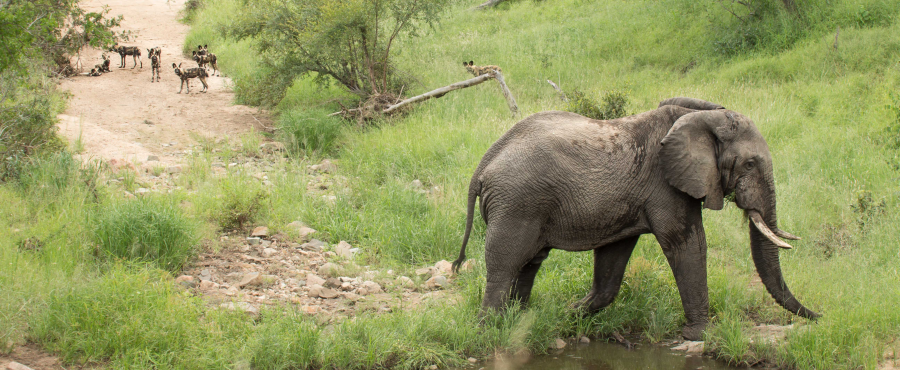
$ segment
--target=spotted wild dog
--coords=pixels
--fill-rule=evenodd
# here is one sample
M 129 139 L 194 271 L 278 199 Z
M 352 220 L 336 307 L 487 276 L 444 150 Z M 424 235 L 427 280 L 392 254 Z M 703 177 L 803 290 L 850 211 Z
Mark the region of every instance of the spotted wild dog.
M 488 73 L 492 71 L 502 72 L 502 69 L 498 66 L 494 65 L 480 66 L 475 66 L 473 61 L 467 62 L 462 62 L 467 71 L 471 73 L 476 77 Z
M 207 64 L 213 69 L 214 76 L 218 74 L 217 62 L 217 58 L 215 54 L 209 53 L 204 47 L 203 51 L 208 53 L 206 54 L 199 54 L 201 53 L 196 51 L 192 53 L 192 59 L 197 62 L 199 66 L 205 68 Z
M 200 67 L 181 70 L 181 65 L 173 63 L 174 72 L 179 77 L 181 81 L 181 86 L 179 92 L 180 94 L 186 82 L 188 86 L 187 92 L 189 93 L 190 87 L 190 79 L 194 78 L 198 78 L 203 85 L 203 90 L 200 91 L 205 93 L 208 88 L 207 84 L 206 79 L 208 75 L 205 69 Z
M 154 74 L 157 82 L 160 80 L 160 65 L 161 65 L 159 53 L 158 48 L 153 49 L 147 49 L 148 53 L 151 63 L 151 82 L 154 82 Z
M 101 76 L 102 74 L 103 73 L 99 72 L 97 68 L 92 68 L 89 74 L 87 75 L 92 76 Z
M 148 57 L 154 54 L 158 56 L 159 62 L 162 63 L 161 58 L 161 48 L 158 46 L 151 49 L 148 49 Z
M 138 61 L 140 61 L 142 69 L 141 51 L 139 47 L 133 46 L 121 46 L 116 42 L 109 51 L 116 51 L 120 56 L 121 60 L 119 68 L 125 68 L 126 64 L 125 59 L 127 55 L 131 55 L 133 57 L 134 65 L 132 69 L 137 66 Z
M 109 65 L 110 67 L 110 60 L 105 53 L 101 57 L 104 61 L 100 64 L 95 65 L 94 69 L 101 73 L 110 72 Z

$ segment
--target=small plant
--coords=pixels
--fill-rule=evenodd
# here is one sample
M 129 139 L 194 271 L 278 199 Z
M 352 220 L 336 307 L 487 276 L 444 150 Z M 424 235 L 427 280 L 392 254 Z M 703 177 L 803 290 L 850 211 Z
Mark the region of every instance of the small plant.
M 258 134 L 255 130 L 250 130 L 252 131 L 246 134 L 241 137 L 241 150 L 244 155 L 248 157 L 259 157 L 260 151 L 259 147 L 261 142 L 260 138 Z
M 579 114 L 590 118 L 602 120 L 608 120 L 622 117 L 627 115 L 626 108 L 628 101 L 626 93 L 621 91 L 613 90 L 606 93 L 601 97 L 602 103 L 599 103 L 586 95 L 582 92 L 576 89 L 568 94 L 569 100 L 566 109 L 567 111 Z
M 217 184 L 216 195 L 206 213 L 209 219 L 213 220 L 223 230 L 241 230 L 257 217 L 268 197 L 267 193 L 260 183 L 254 179 L 232 173 Z
M 886 206 L 885 200 L 876 201 L 870 191 L 866 190 L 859 190 L 857 194 L 856 204 L 851 206 L 858 216 L 857 223 L 861 233 L 865 233 L 868 227 L 876 218 L 884 213 Z
M 326 153 L 335 148 L 343 130 L 343 122 L 337 117 L 322 117 L 320 112 L 297 109 L 285 112 L 279 118 L 279 125 L 278 132 L 287 148 L 293 152 L 310 154 L 314 152 Z
M 147 197 L 134 200 L 116 203 L 99 210 L 95 220 L 94 238 L 102 257 L 121 258 L 154 263 L 163 269 L 174 272 L 180 270 L 182 266 L 193 254 L 197 240 L 192 223 L 177 207 L 159 198 Z
M 900 94 L 890 91 L 889 96 L 891 102 L 885 107 L 893 114 L 894 118 L 885 129 L 885 144 L 888 148 L 896 150 L 900 148 Z

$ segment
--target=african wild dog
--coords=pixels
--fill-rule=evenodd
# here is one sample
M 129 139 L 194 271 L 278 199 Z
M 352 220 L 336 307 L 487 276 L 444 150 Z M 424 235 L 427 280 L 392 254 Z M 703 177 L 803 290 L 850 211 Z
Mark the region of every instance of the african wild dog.
M 205 78 L 209 76 L 204 68 L 191 68 L 183 70 L 180 69 L 181 65 L 177 65 L 173 63 L 174 72 L 181 80 L 181 85 L 180 89 L 178 93 L 181 93 L 186 81 L 188 86 L 187 92 L 189 93 L 190 87 L 190 78 L 198 78 L 203 85 L 203 90 L 200 92 L 206 92 L 208 86 Z
M 495 65 L 479 66 L 475 66 L 473 61 L 467 62 L 462 62 L 467 71 L 471 73 L 475 76 L 480 76 L 484 74 L 489 73 L 493 70 L 493 71 L 502 72 L 501 68 Z
M 116 42 L 109 51 L 116 51 L 120 56 L 121 60 L 119 68 L 125 68 L 125 58 L 127 54 L 133 56 L 134 65 L 132 69 L 137 66 L 138 61 L 140 61 L 142 69 L 141 51 L 139 47 L 133 46 L 121 46 Z
M 103 74 L 96 68 L 92 68 L 89 74 L 87 75 L 92 76 L 100 76 Z
M 196 51 L 192 53 L 192 59 L 197 62 L 199 66 L 204 68 L 208 63 L 212 69 L 214 74 L 218 74 L 217 62 L 217 58 L 215 54 L 209 53 L 207 49 L 203 48 L 202 51 L 208 54 L 199 54 L 201 53 Z
M 158 47 L 153 49 L 148 49 L 148 53 L 151 63 L 151 82 L 154 82 L 154 74 L 157 82 L 160 80 L 160 64 L 161 66 L 160 57 L 160 52 Z
M 96 71 L 101 73 L 110 72 L 109 65 L 110 67 L 110 59 L 104 54 L 101 56 L 103 60 L 104 61 L 100 64 L 95 65 L 94 69 L 96 69 Z

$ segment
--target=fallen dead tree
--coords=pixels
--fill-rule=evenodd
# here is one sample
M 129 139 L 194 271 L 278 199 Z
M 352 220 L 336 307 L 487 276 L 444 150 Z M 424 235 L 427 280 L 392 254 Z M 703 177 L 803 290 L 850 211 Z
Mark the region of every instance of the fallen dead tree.
M 439 98 L 452 91 L 461 89 L 477 85 L 491 79 L 497 80 L 500 85 L 504 97 L 507 101 L 509 108 L 513 114 L 518 114 L 518 109 L 517 104 L 504 80 L 501 72 L 492 69 L 492 71 L 473 78 L 436 89 L 417 96 L 400 101 L 381 109 L 380 108 L 385 106 L 383 99 L 379 99 L 380 104 L 372 105 L 364 102 L 360 108 L 346 109 L 331 114 L 328 116 L 342 115 L 347 118 L 351 117 L 355 117 L 359 119 L 366 119 L 370 118 L 371 114 L 380 111 L 381 114 L 387 114 L 395 112 L 401 108 L 413 103 L 421 102 L 433 98 Z

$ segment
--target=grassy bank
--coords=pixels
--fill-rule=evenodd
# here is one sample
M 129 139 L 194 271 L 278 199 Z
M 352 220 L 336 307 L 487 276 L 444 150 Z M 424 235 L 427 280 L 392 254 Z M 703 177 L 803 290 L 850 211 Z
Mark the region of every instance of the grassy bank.
M 332 99 L 345 96 L 336 87 L 322 88 L 300 78 L 276 106 L 282 128 L 277 135 L 293 149 L 290 156 L 276 163 L 271 186 L 252 222 L 278 229 L 297 218 L 319 230 L 328 241 L 348 240 L 362 249 L 359 263 L 402 270 L 456 256 L 464 225 L 466 193 L 470 175 L 489 145 L 526 114 L 564 107 L 546 80 L 596 96 L 611 89 L 628 92 L 630 113 L 646 111 L 668 96 L 692 96 L 716 102 L 753 118 L 774 154 L 781 227 L 805 238 L 780 255 L 788 284 L 801 301 L 824 316 L 814 323 L 792 316 L 776 305 L 761 285 L 752 283 L 753 269 L 743 212 L 733 206 L 704 213 L 709 247 L 709 277 L 712 323 L 706 338 L 715 355 L 736 363 L 763 361 L 789 368 L 875 368 L 900 331 L 900 290 L 896 289 L 900 219 L 895 148 L 889 127 L 899 125 L 890 93 L 900 86 L 898 5 L 879 1 L 844 1 L 807 11 L 804 27 L 778 22 L 781 12 L 757 26 L 753 39 L 713 1 L 551 2 L 521 0 L 485 12 L 467 11 L 474 3 L 458 4 L 438 27 L 419 38 L 402 40 L 396 67 L 414 72 L 412 95 L 468 78 L 461 61 L 500 65 L 523 113 L 512 118 L 497 87 L 487 83 L 420 104 L 411 113 L 364 128 L 322 118 L 340 108 Z M 591 277 L 591 255 L 554 251 L 539 274 L 529 310 L 515 310 L 478 328 L 475 318 L 484 285 L 483 263 L 454 282 L 460 300 L 386 314 L 368 313 L 328 327 L 288 307 L 263 312 L 258 321 L 213 308 L 173 287 L 171 274 L 129 256 L 112 257 L 103 251 L 96 216 L 118 206 L 120 192 L 91 184 L 91 173 L 72 164 L 49 161 L 38 164 L 33 173 L 57 173 L 60 165 L 73 175 L 65 181 L 48 177 L 0 187 L 0 223 L 15 235 L 0 241 L 0 264 L 16 268 L 0 270 L 0 329 L 0 343 L 28 338 L 74 362 L 98 361 L 112 366 L 195 368 L 250 366 L 254 368 L 414 368 L 461 363 L 467 356 L 484 357 L 495 349 L 545 351 L 553 338 L 580 335 L 603 337 L 616 331 L 639 333 L 651 342 L 676 337 L 684 320 L 672 274 L 652 235 L 640 239 L 618 298 L 607 310 L 586 319 L 574 314 L 567 306 L 587 293 Z M 196 14 L 187 45 L 209 44 L 234 84 L 240 103 L 262 103 L 267 93 L 249 41 L 234 42 L 217 31 L 240 9 L 236 0 L 211 0 Z M 190 235 L 209 236 L 221 203 L 204 195 L 228 189 L 227 181 L 255 181 L 246 173 L 238 180 L 211 176 L 203 171 L 213 161 L 242 154 L 210 149 L 197 154 L 165 207 L 197 223 Z M 304 168 L 324 157 L 336 158 L 349 187 L 332 204 L 304 191 L 310 178 Z M 802 324 L 774 344 L 753 339 L 755 323 Z M 484 224 L 478 217 L 469 256 L 483 262 Z M 231 186 L 238 198 L 253 199 L 252 186 Z M 424 195 L 409 185 L 417 179 L 433 192 Z M 39 251 L 26 249 L 30 236 L 43 242 Z M 841 26 L 836 48 L 834 29 Z

